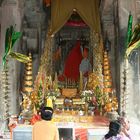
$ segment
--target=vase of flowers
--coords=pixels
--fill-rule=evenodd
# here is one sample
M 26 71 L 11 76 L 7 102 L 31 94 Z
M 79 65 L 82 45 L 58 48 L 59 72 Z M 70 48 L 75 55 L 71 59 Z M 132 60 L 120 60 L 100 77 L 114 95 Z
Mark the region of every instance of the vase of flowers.
M 88 103 L 92 100 L 93 95 L 93 91 L 91 90 L 84 90 L 83 92 L 82 90 L 81 96 L 82 100 Z
M 95 104 L 97 109 L 98 114 L 101 115 L 103 114 L 104 98 L 105 100 L 104 95 L 101 91 L 101 89 L 97 86 L 94 92 L 93 99 L 92 97 L 93 101 L 92 99 L 93 104 Z
M 85 103 L 85 115 L 88 115 L 88 112 L 89 104 L 92 100 L 93 95 L 93 91 L 91 90 L 84 90 L 83 92 L 82 90 L 81 97 L 82 99 Z

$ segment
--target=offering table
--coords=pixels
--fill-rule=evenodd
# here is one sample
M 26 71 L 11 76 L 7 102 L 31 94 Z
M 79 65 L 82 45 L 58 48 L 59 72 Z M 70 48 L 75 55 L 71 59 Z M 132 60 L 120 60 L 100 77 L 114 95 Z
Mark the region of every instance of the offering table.
M 65 116 L 65 122 L 59 121 L 55 121 L 59 119 L 55 116 L 54 117 L 55 119 L 53 120 L 57 127 L 58 127 L 60 136 L 60 139 L 67 140 L 78 140 L 76 139 L 84 140 L 94 140 L 98 139 L 99 140 L 107 133 L 108 129 L 108 120 L 106 118 L 99 116 L 93 116 L 93 122 L 88 122 L 84 119 L 86 119 L 86 117 L 81 119 L 81 121 L 81 122 L 76 122 L 72 122 L 72 120 L 66 121 L 68 119 L 68 115 L 66 118 Z M 24 140 L 24 139 L 28 140 L 32 140 L 32 126 L 30 125 L 18 125 L 13 131 L 13 140 Z M 61 116 L 60 116 L 61 118 L 63 117 Z M 82 122 L 82 121 L 86 121 L 84 122 Z M 70 116 L 69 117 L 71 120 Z M 88 119 L 88 116 L 87 117 Z

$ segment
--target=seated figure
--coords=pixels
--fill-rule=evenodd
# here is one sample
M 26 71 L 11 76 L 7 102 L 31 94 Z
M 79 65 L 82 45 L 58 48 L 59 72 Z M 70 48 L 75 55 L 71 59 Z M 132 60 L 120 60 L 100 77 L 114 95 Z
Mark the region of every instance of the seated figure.
M 121 121 L 119 120 L 114 120 L 116 121 L 111 121 L 109 125 L 109 132 L 104 136 L 103 140 L 133 140 L 129 137 L 130 136 L 125 134 L 127 133 L 123 134 L 121 134 L 125 132 L 123 130 L 122 132 L 123 125 Z
M 121 123 L 120 125 L 119 121 L 111 121 L 109 125 L 109 132 L 104 136 L 103 140 L 124 140 L 122 136 L 120 135 L 121 127 Z
M 129 131 L 130 129 L 130 123 L 126 116 L 126 113 L 124 112 L 122 112 L 122 116 L 118 118 L 120 122 L 122 127 L 121 128 L 121 136 L 122 134 L 125 139 L 126 140 L 132 140 L 132 138 Z
M 63 74 L 59 75 L 58 78 L 59 81 L 67 81 L 71 83 L 71 81 L 76 82 L 78 82 L 79 78 L 79 66 L 81 62 L 82 58 L 82 56 L 80 46 L 80 41 L 78 40 L 75 45 L 69 53 L 65 61 Z
M 88 49 L 86 48 L 84 48 L 83 54 L 83 58 L 81 62 L 79 67 L 79 71 L 82 72 L 83 79 L 83 83 L 84 87 L 83 88 L 85 89 L 87 84 L 88 78 L 88 76 L 92 69 L 90 62 L 88 58 Z

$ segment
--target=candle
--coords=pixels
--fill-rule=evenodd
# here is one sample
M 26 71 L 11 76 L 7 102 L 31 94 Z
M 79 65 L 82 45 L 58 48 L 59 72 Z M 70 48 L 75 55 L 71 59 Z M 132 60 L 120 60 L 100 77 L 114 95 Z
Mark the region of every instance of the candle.
M 53 108 L 53 106 L 52 99 L 48 98 L 47 101 L 47 107 L 49 107 Z

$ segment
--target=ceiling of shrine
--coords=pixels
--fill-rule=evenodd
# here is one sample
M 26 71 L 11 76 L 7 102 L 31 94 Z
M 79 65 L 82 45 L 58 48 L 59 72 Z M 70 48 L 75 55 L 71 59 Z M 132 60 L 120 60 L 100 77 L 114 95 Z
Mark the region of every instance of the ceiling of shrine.
M 115 4 L 114 0 L 102 0 L 100 4 L 100 8 L 101 20 L 102 29 L 105 35 L 106 30 L 108 34 L 108 35 L 110 38 L 114 36 L 113 32 L 114 33 L 113 29 L 114 31 L 114 19 L 115 17 L 114 12 Z
M 136 14 L 138 19 L 140 19 L 140 0 L 136 0 Z
M 47 8 L 43 5 L 42 0 L 18 0 L 19 2 L 19 6 L 22 10 L 23 8 L 24 15 L 24 19 L 23 26 L 24 24 L 26 28 L 27 26 L 28 34 L 31 34 L 31 36 L 32 37 L 27 36 L 30 38 L 37 38 L 32 36 L 34 36 L 34 29 L 36 29 L 39 27 L 41 27 L 43 31 L 45 31 L 47 27 L 50 17 L 50 7 L 47 7 Z M 101 21 L 103 33 L 106 31 L 108 31 L 108 35 L 110 39 L 113 39 L 114 35 L 114 8 L 115 2 L 113 2 L 118 0 L 100 0 L 100 9 Z M 89 33 L 88 35 L 89 30 L 88 27 L 80 28 L 82 27 L 74 28 L 76 27 L 70 28 L 69 26 L 65 26 L 63 29 L 64 32 L 61 32 L 61 34 L 64 38 L 65 39 L 74 38 L 74 37 L 82 35 L 84 31 L 85 37 L 87 37 L 88 39 Z M 75 20 L 73 21 L 81 20 L 80 16 L 74 13 L 71 17 L 70 20 Z M 0 7 L 2 3 L 4 1 L 15 1 L 13 0 L 0 0 Z M 1 17 L 1 13 L 0 14 L 0 19 Z M 1 7 L 0 10 L 1 11 Z
M 42 0 L 38 1 L 40 0 L 18 0 L 23 3 L 23 1 L 25 2 L 24 5 L 24 18 L 27 22 L 29 27 L 34 28 L 39 27 L 37 26 L 42 25 L 43 28 L 45 28 L 47 24 L 48 19 L 50 19 L 50 8 L 45 8 L 47 7 L 43 6 Z M 102 22 L 106 28 L 112 24 L 114 19 L 113 10 L 113 0 L 100 0 L 101 17 Z M 4 0 L 0 0 L 0 5 L 1 5 Z M 76 18 L 74 15 L 73 18 Z M 78 16 L 77 18 L 79 18 Z
M 3 0 L 0 0 L 0 5 L 1 5 Z
M 24 7 L 25 14 L 25 18 L 27 22 L 29 27 L 36 27 L 41 24 L 43 28 L 45 28 L 47 24 L 48 20 L 49 18 L 50 20 L 50 8 L 45 8 L 47 7 L 43 6 L 42 2 L 37 0 L 36 1 L 32 1 L 26 0 L 25 3 L 25 9 Z M 113 6 L 113 0 L 101 0 L 100 3 L 100 9 L 102 9 L 101 12 L 101 19 L 103 26 L 103 28 L 109 28 L 110 31 L 112 29 L 110 28 L 114 21 L 113 8 L 114 4 Z M 79 19 L 79 17 L 74 15 L 70 18 L 72 18 L 76 20 L 76 18 Z
M 36 28 L 41 25 L 42 28 L 45 29 L 47 27 L 48 19 L 50 19 L 50 8 L 47 8 L 43 5 L 42 0 L 18 0 L 21 4 L 21 2 L 23 3 L 24 1 L 24 8 L 23 6 L 24 12 L 24 19 L 25 19 L 27 23 L 29 28 Z M 105 32 L 107 31 L 111 39 L 114 35 L 114 26 L 115 18 L 117 15 L 117 4 L 118 0 L 100 0 L 100 7 L 101 23 L 103 31 Z M 140 18 L 140 0 L 135 0 L 136 2 L 136 14 L 137 18 Z M 0 7 L 2 3 L 2 2 L 6 0 L 0 0 Z M 77 17 L 72 17 L 75 18 Z M 11 1 L 13 0 L 9 0 Z
M 24 17 L 27 22 L 29 27 L 34 28 L 35 28 L 41 25 L 44 27 L 46 26 L 46 18 L 48 15 L 48 11 L 49 11 L 47 8 L 47 12 L 45 7 L 43 7 L 42 1 L 35 0 L 33 1 L 29 0 L 25 0 L 24 13 Z

